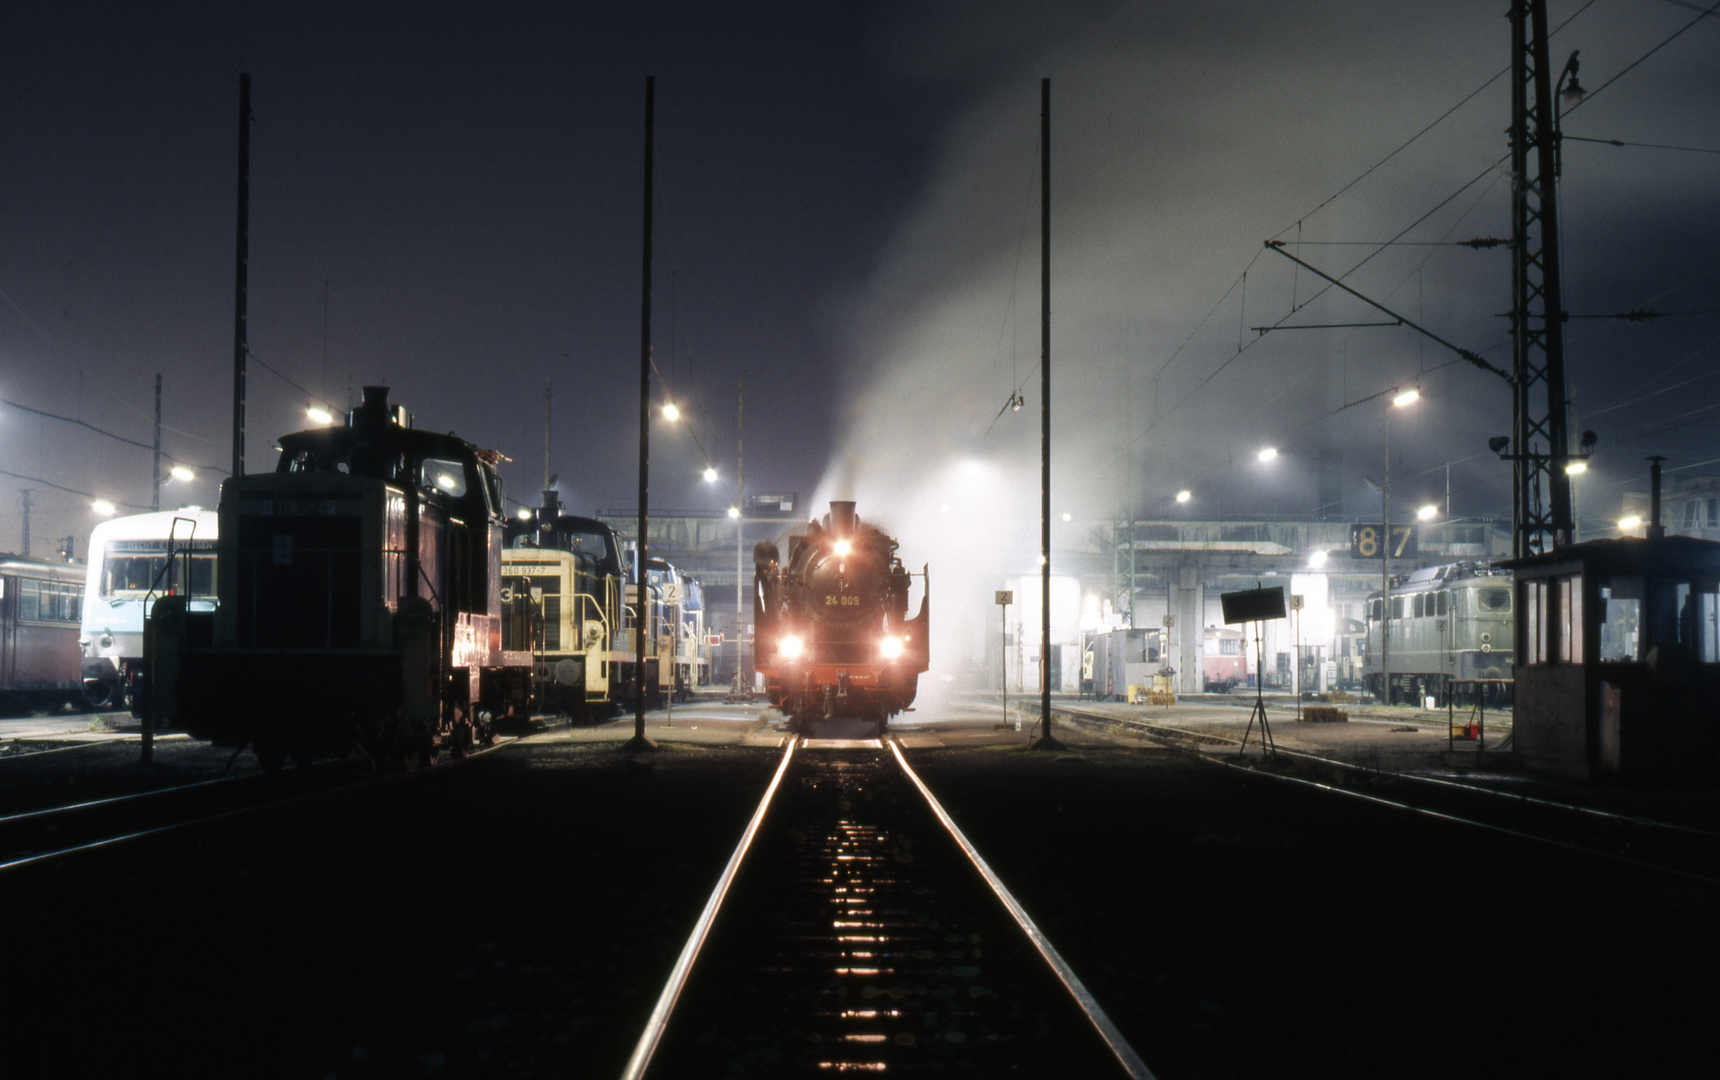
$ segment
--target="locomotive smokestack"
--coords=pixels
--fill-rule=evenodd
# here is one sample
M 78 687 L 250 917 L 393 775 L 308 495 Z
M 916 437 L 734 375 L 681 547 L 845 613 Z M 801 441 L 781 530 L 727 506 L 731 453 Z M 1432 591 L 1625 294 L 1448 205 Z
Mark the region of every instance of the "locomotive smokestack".
M 840 534 L 847 534 L 853 532 L 856 522 L 855 501 L 832 501 L 830 505 L 831 509 L 831 529 Z
M 362 387 L 362 399 L 360 405 L 349 414 L 348 426 L 355 427 L 379 428 L 386 426 L 389 419 L 389 407 L 388 402 L 389 388 L 385 386 L 367 386 Z

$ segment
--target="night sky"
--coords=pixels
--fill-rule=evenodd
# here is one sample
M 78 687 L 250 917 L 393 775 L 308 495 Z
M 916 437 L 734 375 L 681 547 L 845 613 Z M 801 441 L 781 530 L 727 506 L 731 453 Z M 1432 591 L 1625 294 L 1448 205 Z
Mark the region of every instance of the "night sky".
M 1484 444 L 1510 428 L 1507 385 L 1404 328 L 1254 332 L 1256 326 L 1379 321 L 1261 245 L 1272 237 L 1433 331 L 1508 368 L 1509 255 L 1448 242 L 1509 233 L 1509 28 L 1501 3 L 727 3 L 500 5 L 339 4 L 13 5 L 1 19 L 0 398 L 149 443 L 154 373 L 164 375 L 164 450 L 201 472 L 164 490 L 163 505 L 212 504 L 230 458 L 238 71 L 252 74 L 248 470 L 272 468 L 274 437 L 302 426 L 309 399 L 345 407 L 350 388 L 383 381 L 418 420 L 507 453 L 510 494 L 535 503 L 544 475 L 544 380 L 554 379 L 553 473 L 576 511 L 632 508 L 636 487 L 645 76 L 656 76 L 655 388 L 683 405 L 691 424 L 653 424 L 652 506 L 718 512 L 733 500 L 736 381 L 744 375 L 747 490 L 798 492 L 807 510 L 842 495 L 901 536 L 907 561 L 954 561 L 964 544 L 999 542 L 987 572 L 1031 573 L 1038 546 L 1039 79 L 1052 78 L 1054 503 L 1080 523 L 1121 513 L 1213 517 L 1377 515 L 1383 404 L 1339 407 L 1400 383 L 1420 385 L 1424 399 L 1392 423 L 1394 505 L 1450 496 L 1453 516 L 1509 516 L 1509 473 Z M 1720 19 L 1673 0 L 1552 0 L 1554 68 L 1577 48 L 1589 99 L 1566 114 L 1566 135 L 1682 149 L 1567 141 L 1561 187 L 1574 430 L 1596 429 L 1600 448 L 1577 498 L 1588 527 L 1601 528 L 1655 451 L 1696 472 L 1716 471 L 1720 335 Z M 21 489 L 32 488 L 34 551 L 95 524 L 88 495 L 148 507 L 150 452 L 9 405 L 1 412 L 0 550 L 19 549 Z M 1688 313 L 1644 323 L 1582 318 L 1644 307 Z M 1339 461 L 1339 502 L 1322 504 L 1316 462 Z M 698 479 L 708 455 L 727 492 Z M 1253 454 L 1269 441 L 1282 453 L 1268 469 Z M 1019 384 L 1027 407 L 997 415 Z

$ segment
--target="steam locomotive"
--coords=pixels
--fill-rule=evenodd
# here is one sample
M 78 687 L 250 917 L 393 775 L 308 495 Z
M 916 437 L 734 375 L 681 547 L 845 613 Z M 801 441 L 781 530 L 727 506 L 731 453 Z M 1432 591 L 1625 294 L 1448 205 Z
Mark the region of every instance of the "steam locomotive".
M 276 471 L 235 477 L 223 483 L 219 511 L 215 611 L 193 611 L 180 595 L 157 599 L 145 634 L 145 715 L 176 718 L 190 734 L 225 746 L 251 745 L 265 769 L 353 748 L 407 765 L 432 762 L 443 747 L 457 755 L 491 737 L 498 716 L 530 708 L 532 654 L 501 647 L 502 492 L 497 455 L 450 435 L 414 429 L 404 407 L 389 407 L 386 387 L 369 387 L 344 426 L 283 435 Z
M 764 676 L 770 703 L 787 714 L 794 729 L 806 733 L 817 720 L 856 716 L 869 722 L 881 736 L 890 718 L 909 706 L 916 696 L 918 676 L 929 668 L 928 595 L 922 595 L 917 616 L 907 617 L 912 576 L 897 557 L 898 541 L 857 518 L 853 501 L 835 501 L 823 522 L 810 522 L 804 531 L 789 536 L 786 562 L 775 543 L 764 541 L 755 546 L 754 614 L 758 672 Z

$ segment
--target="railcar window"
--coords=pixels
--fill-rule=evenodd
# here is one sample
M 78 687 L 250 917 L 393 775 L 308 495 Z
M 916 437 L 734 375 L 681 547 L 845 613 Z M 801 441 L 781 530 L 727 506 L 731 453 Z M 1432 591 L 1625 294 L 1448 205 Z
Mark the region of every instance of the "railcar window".
M 428 458 L 423 461 L 421 470 L 423 487 L 442 491 L 453 497 L 463 496 L 467 491 L 463 467 L 458 461 Z
M 158 593 L 173 593 L 186 596 L 189 576 L 189 596 L 199 598 L 213 599 L 215 591 L 215 552 L 194 552 L 188 557 L 184 554 L 175 555 L 171 574 L 166 572 L 166 554 L 109 555 L 104 562 L 100 593 L 105 599 L 144 595 L 152 589 Z
M 1639 662 L 1642 658 L 1641 627 L 1644 585 L 1642 577 L 1621 576 L 1600 579 L 1597 586 L 1600 603 L 1599 618 L 1599 661 L 1603 663 L 1614 662 Z
M 1475 590 L 1478 609 L 1483 612 L 1503 614 L 1509 612 L 1511 608 L 1511 593 L 1509 589 L 1504 587 L 1489 587 Z
M 1240 655 L 1240 647 L 1241 643 L 1239 639 L 1224 638 L 1219 641 L 1221 655 Z
M 1391 605 L 1392 609 L 1391 616 L 1394 619 L 1401 619 L 1405 617 L 1405 598 L 1401 596 L 1392 597 Z
M 82 595 L 82 588 L 71 584 L 30 579 L 18 579 L 18 619 L 30 621 L 75 622 L 79 620 Z
M 1438 616 L 1443 617 L 1448 614 L 1449 593 L 1446 591 L 1442 591 L 1437 594 L 1437 599 L 1436 603 Z

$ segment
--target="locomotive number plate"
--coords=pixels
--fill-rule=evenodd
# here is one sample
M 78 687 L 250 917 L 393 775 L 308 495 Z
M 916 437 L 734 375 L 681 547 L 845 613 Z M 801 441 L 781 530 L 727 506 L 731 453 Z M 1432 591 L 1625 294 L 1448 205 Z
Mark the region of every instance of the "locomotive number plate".
M 857 596 L 827 596 L 825 598 L 825 606 L 856 607 L 860 606 L 860 598 Z
M 316 516 L 355 515 L 361 513 L 361 505 L 355 501 L 317 500 L 313 499 L 297 499 L 293 500 L 270 500 L 254 511 L 272 516 L 295 517 Z

